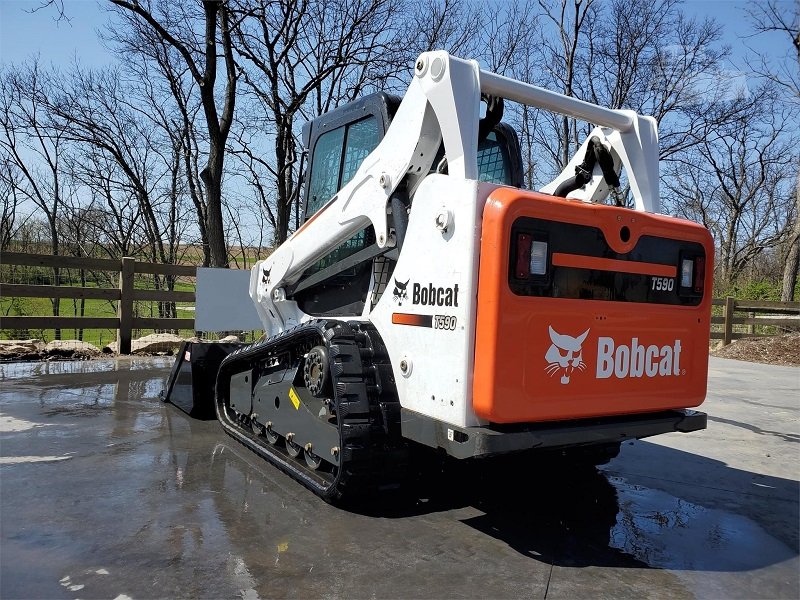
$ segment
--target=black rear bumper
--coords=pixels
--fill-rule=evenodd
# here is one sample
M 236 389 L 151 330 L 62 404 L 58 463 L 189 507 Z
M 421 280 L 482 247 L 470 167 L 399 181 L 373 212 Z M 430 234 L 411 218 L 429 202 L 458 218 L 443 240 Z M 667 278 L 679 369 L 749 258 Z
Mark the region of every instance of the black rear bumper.
M 707 414 L 687 409 L 651 413 L 534 424 L 497 425 L 463 428 L 454 426 L 403 408 L 401 412 L 401 430 L 404 437 L 427 446 L 444 449 L 448 454 L 456 458 L 483 457 L 537 448 L 553 449 L 622 442 L 631 439 L 638 439 L 669 432 L 690 432 L 705 429 L 707 425 Z

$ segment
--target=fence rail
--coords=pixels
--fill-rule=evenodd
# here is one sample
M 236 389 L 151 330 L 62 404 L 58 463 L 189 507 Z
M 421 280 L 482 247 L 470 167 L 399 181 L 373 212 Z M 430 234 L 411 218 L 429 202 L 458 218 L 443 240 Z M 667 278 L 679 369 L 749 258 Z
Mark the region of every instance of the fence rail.
M 769 337 L 791 331 L 800 331 L 800 302 L 789 302 L 738 300 L 730 296 L 723 299 L 713 299 L 713 305 L 723 307 L 722 314 L 712 316 L 712 326 L 721 326 L 721 330 L 711 330 L 711 339 L 722 340 L 724 345 L 730 344 L 734 340 L 753 337 Z
M 137 261 L 133 258 L 125 257 L 120 260 L 82 257 L 74 257 L 4 252 L 0 261 L 4 265 L 116 272 L 118 288 L 107 288 L 1 283 L 3 297 L 78 299 L 106 300 L 117 303 L 115 317 L 59 316 L 0 316 L 0 326 L 4 329 L 68 329 L 116 329 L 119 352 L 128 355 L 131 350 L 132 333 L 134 329 L 194 329 L 194 318 L 171 318 L 139 317 L 134 314 L 134 301 L 177 302 L 192 302 L 196 300 L 195 292 L 158 289 L 134 289 L 135 274 L 152 274 L 179 277 L 196 277 L 196 266 L 170 265 Z M 742 338 L 776 335 L 786 331 L 800 331 L 800 302 L 781 302 L 738 300 L 732 297 L 712 300 L 715 307 L 723 307 L 721 315 L 713 315 L 710 339 L 721 339 L 725 345 Z
M 0 283 L 2 296 L 6 298 L 20 297 L 29 298 L 100 300 L 116 302 L 116 317 L 59 316 L 0 316 L 0 326 L 4 329 L 116 329 L 119 354 L 131 353 L 132 334 L 134 329 L 194 329 L 194 318 L 156 317 L 139 317 L 134 314 L 134 301 L 179 302 L 195 302 L 195 291 L 180 291 L 160 289 L 135 289 L 134 284 L 136 274 L 153 274 L 180 277 L 196 277 L 196 266 L 170 265 L 137 261 L 133 258 L 125 257 L 120 260 L 4 252 L 0 261 L 4 265 L 92 271 L 107 271 L 117 274 L 118 288 L 79 287 L 64 285 L 41 285 Z

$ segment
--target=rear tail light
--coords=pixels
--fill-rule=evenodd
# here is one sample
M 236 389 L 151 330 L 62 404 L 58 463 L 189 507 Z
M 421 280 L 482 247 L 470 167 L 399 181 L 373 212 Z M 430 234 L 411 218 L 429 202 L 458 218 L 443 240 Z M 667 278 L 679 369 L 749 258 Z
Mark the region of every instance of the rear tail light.
M 693 284 L 694 292 L 698 294 L 702 294 L 704 290 L 705 268 L 705 257 L 696 257 L 694 261 L 694 279 Z
M 680 281 L 679 292 L 681 296 L 690 297 L 695 297 L 702 296 L 704 292 L 705 278 L 705 256 L 690 255 L 688 256 L 683 255 L 680 261 Z
M 681 262 L 681 280 L 680 285 L 684 288 L 688 288 L 692 287 L 693 280 L 694 262 L 692 259 L 683 259 Z
M 529 271 L 531 275 L 545 275 L 547 271 L 548 243 L 540 241 L 534 241 L 532 244 L 529 267 Z
M 534 240 L 533 235 L 529 233 L 517 233 L 516 238 L 516 250 L 514 266 L 514 276 L 518 279 L 528 279 L 532 276 L 538 278 L 540 278 L 547 275 L 548 267 L 548 241 Z
M 519 279 L 523 279 L 529 277 L 529 267 L 531 260 L 532 235 L 521 233 L 517 235 L 516 242 L 516 254 L 515 277 Z

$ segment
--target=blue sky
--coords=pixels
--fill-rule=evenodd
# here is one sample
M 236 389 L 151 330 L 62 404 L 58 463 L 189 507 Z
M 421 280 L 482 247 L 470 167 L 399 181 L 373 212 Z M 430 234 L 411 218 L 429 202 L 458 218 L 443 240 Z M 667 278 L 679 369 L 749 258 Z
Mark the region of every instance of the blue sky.
M 55 22 L 55 11 L 49 8 L 35 12 L 30 12 L 42 3 L 38 0 L 0 0 L 0 63 L 16 63 L 38 53 L 45 64 L 52 63 L 57 66 L 66 67 L 77 57 L 84 66 L 97 68 L 114 59 L 98 39 L 97 32 L 107 22 L 108 14 L 103 7 L 106 3 L 93 0 L 63 0 L 70 22 Z M 749 32 L 744 10 L 748 2 L 732 0 L 689 0 L 683 3 L 686 12 L 700 17 L 709 16 L 714 18 L 724 27 L 724 41 L 733 49 L 733 63 L 730 68 L 744 68 L 743 58 L 746 44 L 762 52 L 781 55 L 788 44 L 778 36 L 761 36 L 757 38 L 743 39 Z M 789 9 L 795 0 L 783 0 Z
M 108 18 L 106 11 L 94 0 L 65 0 L 66 13 L 71 18 L 69 22 L 55 22 L 55 10 L 48 8 L 34 12 L 30 12 L 42 3 L 37 0 L 0 0 L 0 63 L 18 63 L 38 53 L 45 64 L 51 63 L 60 67 L 67 67 L 76 56 L 84 66 L 100 67 L 112 60 L 111 56 L 98 39 L 97 30 L 103 27 Z

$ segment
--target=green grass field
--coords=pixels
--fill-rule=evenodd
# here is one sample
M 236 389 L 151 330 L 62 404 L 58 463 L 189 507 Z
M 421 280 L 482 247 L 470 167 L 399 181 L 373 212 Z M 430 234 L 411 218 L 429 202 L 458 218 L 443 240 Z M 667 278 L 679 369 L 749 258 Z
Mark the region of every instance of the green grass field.
M 22 339 L 27 338 L 40 339 L 46 342 L 56 339 L 54 329 L 32 329 L 24 331 L 3 328 L 2 317 L 15 315 L 24 316 L 52 316 L 52 301 L 46 298 L 26 298 L 1 296 L 0 301 L 0 339 Z M 81 339 L 100 348 L 116 340 L 117 331 L 113 329 L 84 329 L 81 337 L 80 330 L 70 328 L 61 330 L 61 340 Z M 90 317 L 116 317 L 116 301 L 88 299 L 84 301 L 83 316 Z M 60 299 L 59 314 L 63 316 L 81 316 L 81 301 L 76 299 Z M 157 303 L 150 301 L 136 301 L 134 306 L 135 315 L 141 317 L 158 317 Z M 194 318 L 193 302 L 178 302 L 176 308 L 178 318 Z M 195 287 L 193 282 L 185 282 L 177 281 L 175 287 L 175 291 L 194 291 Z M 148 330 L 134 330 L 134 338 L 154 333 L 153 329 Z M 193 330 L 181 330 L 179 334 L 186 337 L 194 335 Z M 85 287 L 99 287 L 93 284 Z M 146 285 L 136 285 L 146 289 Z

